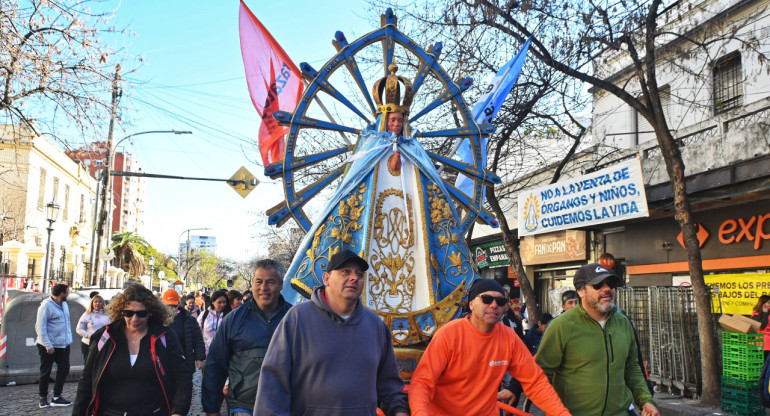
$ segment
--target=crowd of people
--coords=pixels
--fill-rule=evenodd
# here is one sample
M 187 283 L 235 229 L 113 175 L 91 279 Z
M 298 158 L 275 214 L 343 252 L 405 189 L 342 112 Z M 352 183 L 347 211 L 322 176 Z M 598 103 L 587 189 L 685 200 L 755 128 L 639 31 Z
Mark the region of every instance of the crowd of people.
M 621 278 L 597 263 L 581 267 L 572 279 L 576 289 L 562 294 L 562 312 L 555 317 L 543 313 L 525 334 L 520 319 L 510 311 L 510 296 L 494 279 L 477 280 L 468 291 L 468 314 L 439 328 L 419 361 L 406 394 L 396 361 L 390 331 L 380 317 L 363 306 L 360 298 L 368 263 L 350 250 L 333 255 L 310 301 L 291 306 L 282 296 L 284 268 L 272 259 L 257 263 L 248 292 L 218 290 L 206 301 L 203 293 L 182 296 L 172 289 L 158 297 L 142 285 L 131 285 L 107 304 L 100 294 L 92 292 L 90 304 L 76 325 L 86 363 L 75 396 L 72 415 L 187 415 L 192 402 L 192 376 L 196 369 L 202 370 L 201 405 L 207 415 L 219 415 L 224 401 L 230 415 L 310 415 L 375 414 L 378 407 L 388 415 L 499 415 L 498 400 L 514 407 L 523 394 L 548 415 L 659 415 L 639 358 L 638 342 L 631 322 L 613 303 Z M 73 405 L 61 395 L 69 367 L 69 349 L 72 342 L 66 284 L 57 284 L 39 307 L 36 326 L 41 364 L 40 407 Z M 754 316 L 767 323 L 770 297 L 759 301 Z M 53 364 L 58 365 L 52 400 L 48 402 L 48 382 Z

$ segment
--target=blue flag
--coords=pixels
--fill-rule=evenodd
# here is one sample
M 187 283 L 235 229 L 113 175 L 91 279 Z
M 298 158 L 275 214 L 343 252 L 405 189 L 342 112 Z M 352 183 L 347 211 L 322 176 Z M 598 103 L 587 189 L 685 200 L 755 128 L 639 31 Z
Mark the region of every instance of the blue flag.
M 518 54 L 501 68 L 486 88 L 485 92 L 473 108 L 472 112 L 474 119 L 478 125 L 485 124 L 490 124 L 515 84 L 524 64 L 530 43 L 531 37 L 524 44 Z M 456 152 L 463 162 L 473 165 L 473 156 L 469 141 L 463 139 Z M 470 196 L 473 192 L 473 181 L 464 175 L 459 174 L 456 181 L 455 186 L 461 191 Z M 481 137 L 482 165 L 485 169 L 487 160 L 487 138 Z

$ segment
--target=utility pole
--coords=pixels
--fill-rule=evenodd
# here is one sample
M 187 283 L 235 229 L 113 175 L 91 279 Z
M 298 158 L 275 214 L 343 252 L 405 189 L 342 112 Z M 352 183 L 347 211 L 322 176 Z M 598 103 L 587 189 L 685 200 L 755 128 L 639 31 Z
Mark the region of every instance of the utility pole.
M 110 113 L 110 119 L 106 151 L 105 169 L 104 169 L 102 189 L 100 214 L 98 218 L 97 237 L 95 244 L 97 257 L 92 265 L 92 277 L 97 278 L 99 273 L 98 260 L 98 255 L 101 251 L 101 243 L 106 230 L 110 230 L 111 224 L 107 224 L 108 217 L 111 218 L 112 200 L 112 194 L 111 177 L 110 173 L 112 156 L 112 147 L 118 102 L 122 94 L 122 91 L 119 86 L 121 66 L 117 63 L 112 86 L 112 101 Z M 103 278 L 99 280 L 100 286 L 103 286 L 104 280 Z

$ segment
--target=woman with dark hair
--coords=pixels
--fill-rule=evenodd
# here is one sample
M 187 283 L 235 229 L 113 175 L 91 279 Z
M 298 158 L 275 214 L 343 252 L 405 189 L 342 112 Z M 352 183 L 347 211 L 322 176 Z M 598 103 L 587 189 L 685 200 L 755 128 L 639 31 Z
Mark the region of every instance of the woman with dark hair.
M 72 414 L 77 416 L 88 415 L 110 416 L 115 415 L 186 415 L 190 407 L 192 391 L 192 369 L 187 365 L 177 336 L 164 325 L 171 319 L 168 311 L 161 302 L 151 291 L 140 285 L 131 285 L 112 300 L 110 310 L 111 323 L 95 332 L 90 343 L 90 350 L 78 385 L 76 398 Z
M 109 323 L 109 316 L 105 314 L 104 306 L 105 304 L 103 297 L 98 294 L 92 296 L 88 307 L 79 320 L 75 331 L 81 336 L 81 350 L 85 361 L 88 355 L 90 338 L 96 331 Z
M 234 290 L 234 289 L 227 292 L 231 311 L 236 309 L 240 306 L 241 306 L 244 301 L 243 298 L 243 294 L 237 290 Z
M 227 290 L 222 289 L 214 292 L 211 296 L 211 306 L 202 313 L 198 319 L 198 323 L 202 331 L 206 352 L 208 355 L 209 347 L 223 319 L 231 310 L 227 293 Z

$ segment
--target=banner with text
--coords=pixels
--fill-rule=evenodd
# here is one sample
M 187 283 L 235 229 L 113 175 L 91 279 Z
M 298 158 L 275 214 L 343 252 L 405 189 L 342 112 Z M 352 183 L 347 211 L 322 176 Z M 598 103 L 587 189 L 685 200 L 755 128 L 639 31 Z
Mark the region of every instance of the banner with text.
M 705 283 L 712 287 L 714 291 L 718 288 L 721 298 L 722 313 L 729 314 L 735 314 L 750 315 L 760 296 L 764 294 L 770 295 L 770 274 L 766 273 L 752 273 L 748 274 L 730 274 L 708 275 L 704 276 Z M 715 295 L 712 302 L 717 302 L 717 298 Z
M 586 175 L 543 187 L 519 192 L 518 203 L 519 237 L 567 229 L 573 229 L 592 225 L 619 221 L 633 218 L 649 216 L 640 161 L 638 157 Z

